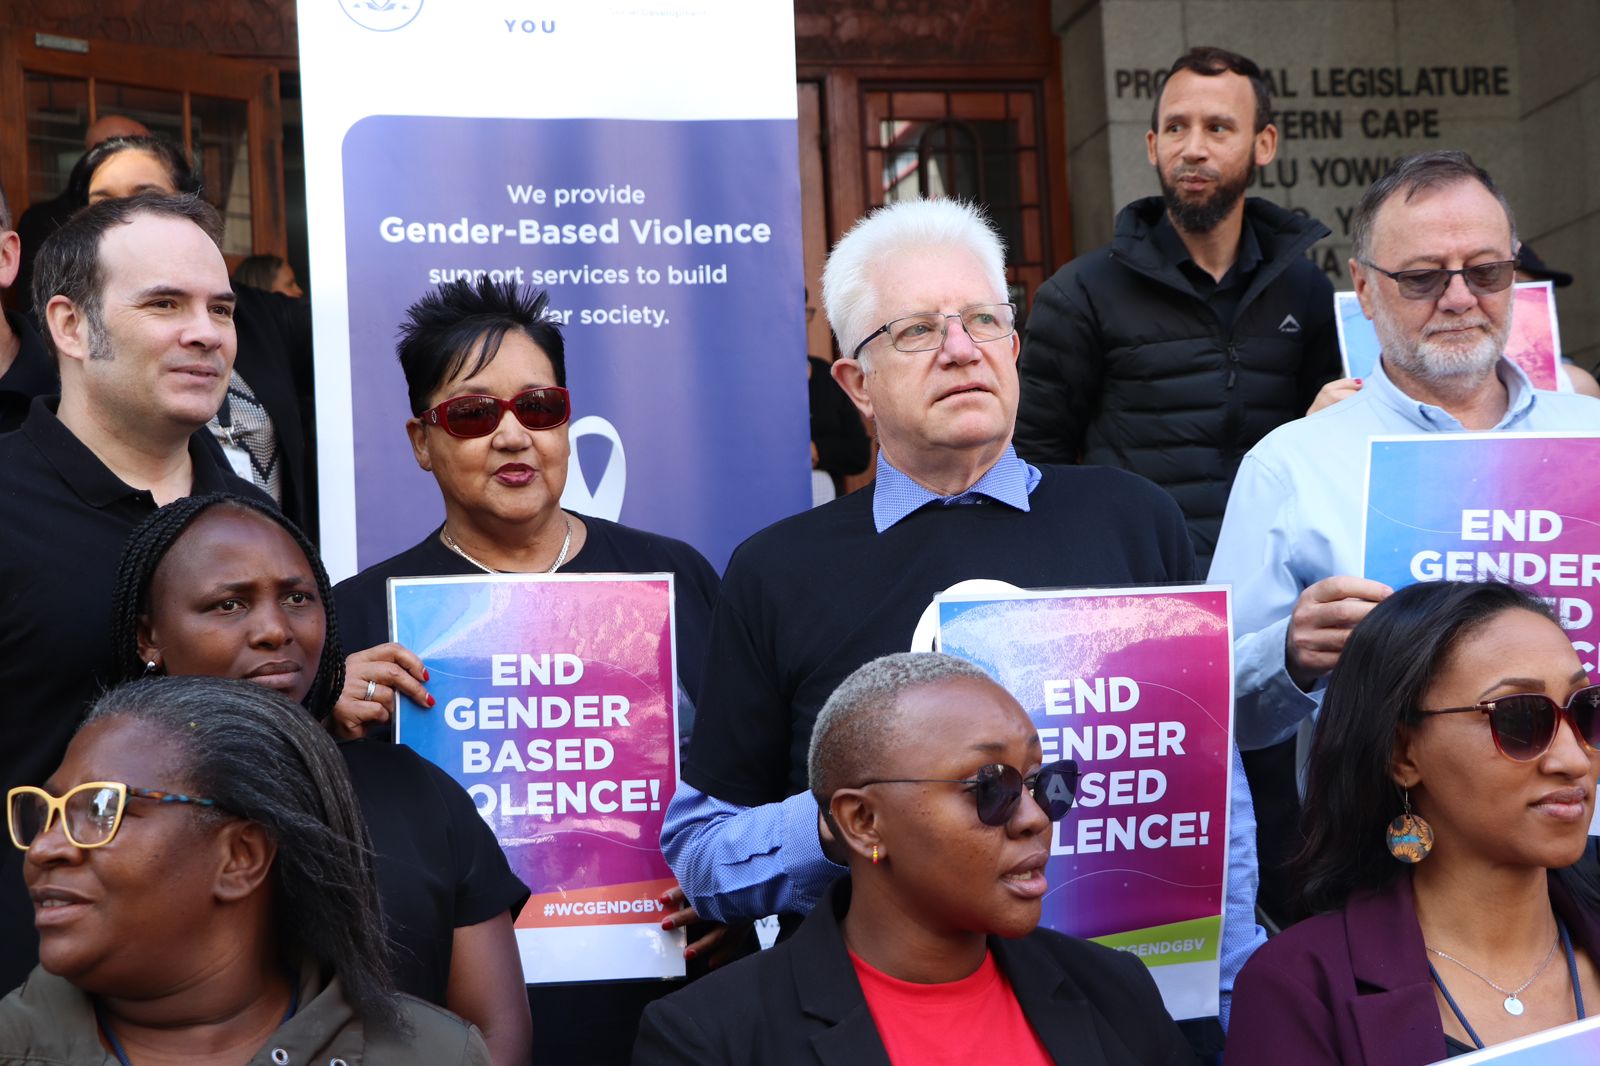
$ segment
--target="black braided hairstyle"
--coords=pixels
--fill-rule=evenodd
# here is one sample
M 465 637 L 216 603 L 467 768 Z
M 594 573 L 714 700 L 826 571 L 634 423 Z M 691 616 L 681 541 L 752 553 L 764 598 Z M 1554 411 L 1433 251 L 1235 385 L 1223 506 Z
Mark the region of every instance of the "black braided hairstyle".
M 116 682 L 131 680 L 144 676 L 145 664 L 139 655 L 137 637 L 140 618 L 148 613 L 151 580 L 166 554 L 194 521 L 215 506 L 264 515 L 288 533 L 303 552 L 313 572 L 326 619 L 325 636 L 317 672 L 303 705 L 320 720 L 330 714 L 344 685 L 345 661 L 339 637 L 331 584 L 317 550 L 300 530 L 266 501 L 230 492 L 181 498 L 157 510 L 133 530 L 125 544 L 119 563 L 112 605 L 112 648 Z

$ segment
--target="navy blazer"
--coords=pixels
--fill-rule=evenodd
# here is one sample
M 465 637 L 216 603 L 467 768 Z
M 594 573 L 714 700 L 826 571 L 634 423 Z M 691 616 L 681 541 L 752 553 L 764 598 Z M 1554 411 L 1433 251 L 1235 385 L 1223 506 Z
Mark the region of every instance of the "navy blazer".
M 1352 897 L 1343 910 L 1303 920 L 1272 939 L 1251 957 L 1236 980 L 1225 1058 L 1227 1066 L 1295 1064 L 1301 1066 L 1426 1066 L 1447 1056 L 1443 1028 L 1415 906 L 1411 878 L 1407 872 L 1383 890 L 1362 892 Z M 1595 957 L 1600 948 L 1600 916 L 1581 907 L 1553 880 L 1550 894 L 1555 911 L 1566 923 L 1575 945 Z
M 837 881 L 790 939 L 701 979 L 646 1008 L 634 1052 L 634 1066 L 727 1064 L 731 1066 L 891 1066 L 844 944 L 839 922 L 849 907 L 850 883 L 846 876 Z M 1136 957 L 1048 930 L 1038 929 L 1018 940 L 989 937 L 990 946 L 1034 1032 L 1055 1061 L 1084 1066 L 1189 1066 L 1196 1061 L 1182 1033 L 1166 1012 L 1149 971 Z

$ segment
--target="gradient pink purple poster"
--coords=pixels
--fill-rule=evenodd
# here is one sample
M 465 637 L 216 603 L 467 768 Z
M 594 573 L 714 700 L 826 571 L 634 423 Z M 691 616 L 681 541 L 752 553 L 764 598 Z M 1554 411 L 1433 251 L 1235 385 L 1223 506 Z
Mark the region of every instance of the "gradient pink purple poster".
M 1600 636 L 1600 499 L 1594 488 L 1594 472 L 1600 469 L 1600 435 L 1484 433 L 1372 438 L 1369 448 L 1363 576 L 1397 587 L 1428 580 L 1503 580 L 1526 586 L 1549 600 L 1588 670 L 1595 671 L 1595 645 Z
M 499 840 L 514 871 L 533 892 L 515 924 L 529 983 L 683 976 L 682 934 L 662 932 L 660 894 L 675 883 L 657 845 L 663 816 L 678 776 L 671 575 L 578 575 L 574 574 L 391 579 L 389 590 L 393 639 L 420 655 L 430 672 L 431 709 L 402 700 L 395 738 L 443 768 L 464 786 Z
M 1231 615 L 1228 589 L 1219 587 L 1187 586 L 1121 590 L 1080 590 L 983 595 L 946 594 L 938 598 L 940 649 L 981 665 L 1023 705 L 1038 726 L 1045 762 L 1068 757 L 1079 763 L 1080 779 L 1074 808 L 1054 827 L 1042 924 L 1135 954 L 1149 966 L 1170 1012 L 1178 1019 L 1217 1013 L 1220 939 L 1227 872 L 1232 691 Z

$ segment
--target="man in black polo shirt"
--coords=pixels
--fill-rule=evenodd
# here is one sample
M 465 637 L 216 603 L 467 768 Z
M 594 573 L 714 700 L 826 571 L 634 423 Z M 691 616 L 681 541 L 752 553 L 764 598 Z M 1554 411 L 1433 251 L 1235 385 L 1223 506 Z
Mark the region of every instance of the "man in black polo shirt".
M 21 425 L 33 397 L 55 392 L 57 387 L 55 369 L 41 339 L 24 312 L 7 310 L 0 319 L 0 433 L 9 432 Z M 14 230 L 12 216 L 3 186 L 0 186 L 0 294 L 6 291 L 16 282 L 22 251 L 19 234 Z
M 43 782 L 58 763 L 86 705 L 99 690 L 111 664 L 110 605 L 118 558 L 128 531 L 162 504 L 195 492 L 255 490 L 231 474 L 203 428 L 220 404 L 234 358 L 233 295 L 219 244 L 222 220 L 199 198 L 145 196 L 95 204 L 65 224 L 38 252 L 33 292 L 60 375 L 61 396 L 35 399 L 21 428 L 0 438 L 0 692 L 0 789 Z M 37 944 L 21 873 L 21 851 L 7 846 L 0 861 L 0 995 L 17 985 L 36 962 Z
M 1266 79 L 1252 60 L 1217 48 L 1195 48 L 1174 62 L 1153 109 L 1146 149 L 1164 195 L 1135 200 L 1118 214 L 1112 243 L 1067 263 L 1038 291 L 1021 354 L 1021 394 L 1016 437 L 1017 452 L 1030 461 L 1112 465 L 1141 474 L 1170 491 L 1184 512 L 1203 573 L 1210 561 L 1235 474 L 1244 454 L 1277 425 L 1302 416 L 1324 382 L 1340 376 L 1330 283 L 1305 253 L 1330 230 L 1317 221 L 1243 194 L 1255 169 L 1271 163 L 1278 145 Z

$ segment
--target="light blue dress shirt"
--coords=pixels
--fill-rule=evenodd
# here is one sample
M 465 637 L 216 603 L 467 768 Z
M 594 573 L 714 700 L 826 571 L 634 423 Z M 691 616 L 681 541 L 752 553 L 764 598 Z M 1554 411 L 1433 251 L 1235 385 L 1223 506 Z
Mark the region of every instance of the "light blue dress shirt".
M 1235 725 L 1237 742 L 1245 751 L 1266 747 L 1287 739 L 1319 709 L 1325 679 L 1306 694 L 1290 679 L 1286 667 L 1286 639 L 1290 614 L 1303 589 L 1330 576 L 1359 576 L 1363 573 L 1364 505 L 1368 441 L 1372 436 L 1466 431 L 1464 425 L 1442 408 L 1413 399 L 1388 379 L 1380 362 L 1357 394 L 1303 419 L 1283 425 L 1266 436 L 1245 456 L 1234 482 L 1209 575 L 1209 582 L 1232 585 L 1235 634 Z M 1497 370 L 1508 391 L 1508 409 L 1493 430 L 1531 432 L 1600 430 L 1600 399 L 1535 389 L 1517 364 L 1502 359 Z
M 700 916 L 722 922 L 750 920 L 772 914 L 805 914 L 817 903 L 830 883 L 848 870 L 824 856 L 818 835 L 818 806 L 808 791 L 778 802 L 749 808 L 727 803 L 680 782 L 664 816 L 661 844 L 668 863 Z M 1254 811 L 1237 747 L 1233 748 L 1231 773 L 1230 870 L 1221 941 L 1221 1023 L 1226 1029 L 1234 979 L 1251 953 L 1266 940 L 1254 917 L 1258 880 Z M 976 504 L 989 500 L 1025 511 L 1042 474 L 1007 448 L 1003 456 L 970 490 L 944 498 L 918 485 L 879 454 L 873 504 L 875 525 L 879 533 L 925 506 Z

